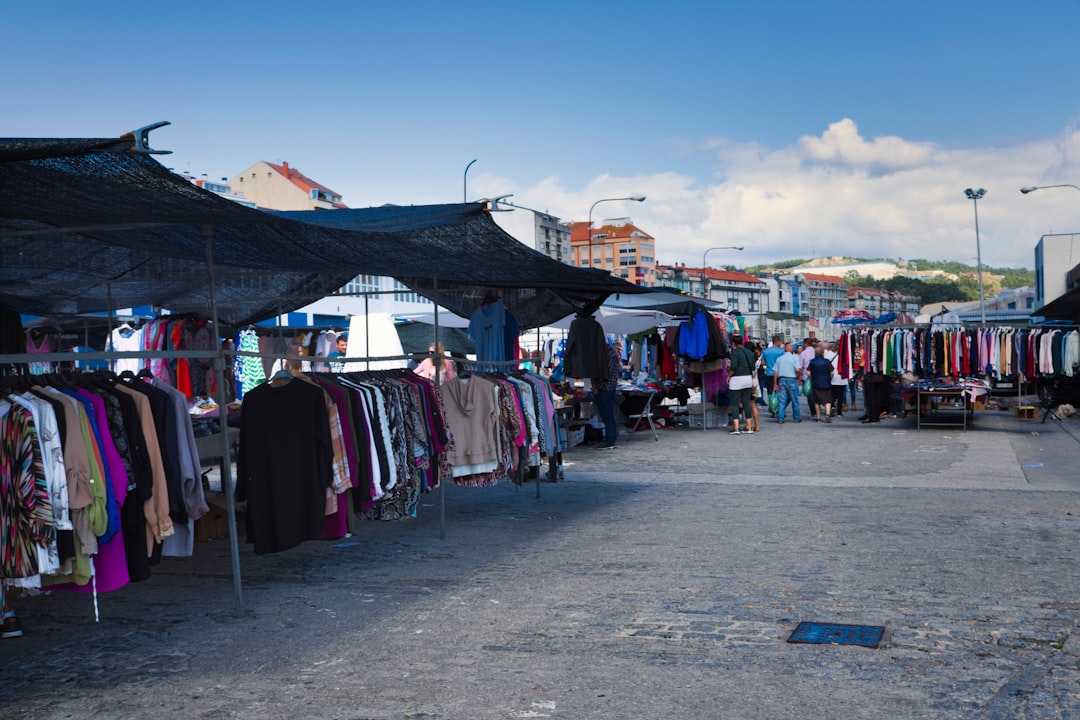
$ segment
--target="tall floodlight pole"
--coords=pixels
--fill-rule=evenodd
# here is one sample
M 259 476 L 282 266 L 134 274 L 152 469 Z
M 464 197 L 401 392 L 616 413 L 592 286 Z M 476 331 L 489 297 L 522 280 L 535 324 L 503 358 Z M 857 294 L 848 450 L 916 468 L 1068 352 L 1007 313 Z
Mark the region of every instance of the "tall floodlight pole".
M 703 259 L 701 275 L 702 291 L 702 295 L 706 300 L 711 300 L 711 286 L 708 294 L 705 289 L 706 279 L 706 259 L 709 252 L 720 250 L 732 250 L 741 251 L 745 248 L 742 246 L 721 246 L 708 248 L 703 254 Z
M 592 246 L 592 214 L 595 207 L 600 203 L 616 201 L 628 201 L 641 202 L 645 201 L 646 196 L 642 195 L 631 195 L 633 196 L 614 198 L 606 198 L 598 200 L 592 204 L 589 211 L 588 218 L 587 232 L 588 248 L 588 267 L 591 269 L 593 265 Z
M 986 190 L 982 188 L 975 190 L 968 188 L 965 191 L 965 196 L 973 201 L 977 251 L 977 262 L 979 289 L 981 322 L 985 326 L 986 322 L 984 289 L 981 256 L 981 248 L 979 230 L 977 206 L 978 200 L 985 196 Z

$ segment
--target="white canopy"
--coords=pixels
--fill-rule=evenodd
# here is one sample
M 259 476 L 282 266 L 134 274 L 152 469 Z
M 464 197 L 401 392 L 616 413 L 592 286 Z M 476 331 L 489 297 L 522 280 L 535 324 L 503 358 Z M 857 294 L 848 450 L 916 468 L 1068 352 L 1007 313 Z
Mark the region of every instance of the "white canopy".
M 633 335 L 660 326 L 666 325 L 673 320 L 673 316 L 661 311 L 626 308 L 619 308 L 603 306 L 594 315 L 607 334 L 626 335 Z M 570 315 L 548 326 L 564 330 L 568 330 L 576 315 Z

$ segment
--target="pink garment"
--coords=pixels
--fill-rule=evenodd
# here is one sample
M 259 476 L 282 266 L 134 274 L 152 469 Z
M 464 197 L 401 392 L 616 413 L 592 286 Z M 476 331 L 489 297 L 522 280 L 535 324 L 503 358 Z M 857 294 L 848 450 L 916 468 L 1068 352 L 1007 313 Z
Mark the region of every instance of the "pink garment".
M 347 493 L 342 493 L 337 496 L 337 511 L 325 517 L 321 539 L 327 540 L 331 540 L 345 537 L 348 533 L 348 515 L 350 503 Z
M 92 558 L 96 580 L 81 586 L 73 584 L 51 586 L 50 590 L 63 589 L 86 593 L 93 592 L 106 592 L 114 591 L 130 583 L 123 537 L 122 528 L 106 543 L 99 543 L 98 553 Z M 107 414 L 104 401 L 98 396 L 83 390 L 77 390 L 78 394 L 91 402 L 100 440 L 101 460 L 107 465 L 109 482 L 119 510 L 127 497 L 128 477 L 121 458 L 113 443 L 109 430 Z
M 98 396 L 80 389 L 79 394 L 89 399 L 93 407 L 98 428 L 103 462 L 107 465 L 110 484 L 118 510 L 124 505 L 128 490 L 128 478 L 123 462 L 112 440 L 104 400 Z M 97 590 L 101 592 L 109 592 L 120 588 L 130 583 L 122 529 L 104 545 L 99 544 L 99 553 L 94 559 Z M 88 592 L 92 590 L 92 583 L 85 586 L 78 586 L 74 589 L 79 592 Z
M 432 358 L 427 358 L 420 363 L 414 372 L 422 377 L 432 381 L 435 381 L 435 366 Z M 442 366 L 439 370 L 439 382 L 443 383 L 458 376 L 452 361 L 444 361 Z
M 32 332 L 28 331 L 26 333 L 27 345 L 26 350 L 28 354 L 43 354 L 51 352 L 51 347 L 48 335 L 43 335 L 41 343 L 35 346 Z M 34 362 L 28 364 L 29 372 L 35 375 L 46 374 L 52 371 L 50 362 Z

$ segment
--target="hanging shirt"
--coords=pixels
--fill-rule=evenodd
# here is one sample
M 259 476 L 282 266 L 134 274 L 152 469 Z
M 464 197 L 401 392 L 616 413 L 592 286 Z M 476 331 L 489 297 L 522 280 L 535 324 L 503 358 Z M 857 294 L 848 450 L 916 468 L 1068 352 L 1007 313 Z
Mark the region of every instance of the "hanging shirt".
M 506 354 L 505 331 L 506 316 L 504 302 L 500 299 L 489 304 L 478 306 L 471 316 L 468 332 L 476 347 L 477 361 L 498 361 L 507 360 Z

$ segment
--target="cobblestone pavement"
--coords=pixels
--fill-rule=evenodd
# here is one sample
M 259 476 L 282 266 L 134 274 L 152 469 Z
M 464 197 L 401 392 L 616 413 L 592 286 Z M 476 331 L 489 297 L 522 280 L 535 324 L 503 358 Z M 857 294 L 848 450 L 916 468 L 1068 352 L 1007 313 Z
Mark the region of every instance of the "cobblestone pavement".
M 720 430 L 664 430 L 658 442 L 642 433 L 608 453 L 579 447 L 566 454 L 565 482 L 520 488 L 448 489 L 446 539 L 438 538 L 437 495 L 427 496 L 416 521 L 365 525 L 346 542 L 313 542 L 278 556 L 255 556 L 242 549 L 245 616 L 237 617 L 226 542 L 200 544 L 193 559 L 168 559 L 150 580 L 100 597 L 101 623 L 93 623 L 92 598 L 62 593 L 16 600 L 27 637 L 0 641 L 0 718 L 333 718 L 343 720 L 406 718 L 1080 718 L 1080 552 L 1080 420 L 1036 422 L 979 412 L 974 430 L 916 429 L 908 419 L 862 427 L 850 416 L 830 424 L 768 424 L 760 435 L 731 436 Z M 792 644 L 784 640 L 800 620 L 886 626 L 881 648 Z

